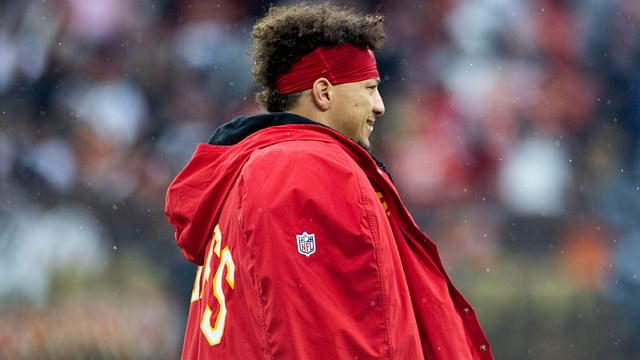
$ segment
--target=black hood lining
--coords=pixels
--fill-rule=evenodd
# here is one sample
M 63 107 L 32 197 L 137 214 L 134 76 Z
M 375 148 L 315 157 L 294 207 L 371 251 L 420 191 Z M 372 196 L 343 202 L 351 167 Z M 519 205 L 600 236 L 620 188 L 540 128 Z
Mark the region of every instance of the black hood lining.
M 303 124 L 325 126 L 319 123 L 295 114 L 283 112 L 276 112 L 251 116 L 243 116 L 237 117 L 217 128 L 208 143 L 212 145 L 233 145 L 238 143 L 255 132 L 274 126 L 282 125 Z

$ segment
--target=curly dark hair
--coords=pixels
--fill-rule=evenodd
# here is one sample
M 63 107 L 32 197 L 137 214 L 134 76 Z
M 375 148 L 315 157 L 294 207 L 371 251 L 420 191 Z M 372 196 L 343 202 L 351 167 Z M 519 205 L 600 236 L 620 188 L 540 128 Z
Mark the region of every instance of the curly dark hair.
M 266 16 L 258 21 L 253 28 L 254 50 L 254 62 L 253 76 L 262 88 L 256 95 L 256 100 L 270 112 L 285 111 L 291 107 L 299 97 L 301 93 L 281 94 L 274 86 L 280 76 L 286 73 L 303 57 L 319 47 L 328 47 L 348 44 L 358 47 L 367 47 L 375 51 L 383 45 L 384 38 L 383 17 L 377 14 L 362 15 L 349 8 L 343 8 L 325 3 L 323 4 L 303 4 L 271 7 Z

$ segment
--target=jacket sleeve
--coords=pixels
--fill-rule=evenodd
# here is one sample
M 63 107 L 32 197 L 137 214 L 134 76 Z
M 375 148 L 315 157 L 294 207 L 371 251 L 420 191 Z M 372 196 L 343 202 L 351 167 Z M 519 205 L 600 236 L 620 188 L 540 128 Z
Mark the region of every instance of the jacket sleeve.
M 372 206 L 380 206 L 366 177 L 352 160 L 338 148 L 330 144 L 320 144 L 309 142 L 289 142 L 258 151 L 247 163 L 240 178 L 239 189 L 241 195 L 239 221 L 250 258 L 245 260 L 261 307 L 266 351 L 269 358 L 288 359 L 388 358 L 390 353 L 388 318 L 384 290 L 384 258 L 381 253 L 376 216 L 370 216 Z

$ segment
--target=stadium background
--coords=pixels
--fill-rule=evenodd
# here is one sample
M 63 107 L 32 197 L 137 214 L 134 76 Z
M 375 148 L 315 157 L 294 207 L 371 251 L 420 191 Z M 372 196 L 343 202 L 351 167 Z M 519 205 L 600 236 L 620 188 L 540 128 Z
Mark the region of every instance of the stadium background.
M 440 247 L 449 272 L 477 310 L 498 359 L 639 359 L 640 351 L 640 6 L 636 0 L 431 0 L 361 1 L 340 2 L 364 11 L 378 11 L 386 17 L 387 43 L 377 57 L 383 77 L 381 89 L 388 113 L 375 124 L 374 153 L 386 163 L 417 220 Z M 198 142 L 205 142 L 215 127 L 235 115 L 260 112 L 253 102 L 254 84 L 250 75 L 250 28 L 268 2 L 233 0 L 42 0 L 16 1 L 0 0 L 0 359 L 59 358 L 71 359 L 176 358 L 179 352 L 194 268 L 180 257 L 163 214 L 164 192 L 169 181 L 185 163 Z

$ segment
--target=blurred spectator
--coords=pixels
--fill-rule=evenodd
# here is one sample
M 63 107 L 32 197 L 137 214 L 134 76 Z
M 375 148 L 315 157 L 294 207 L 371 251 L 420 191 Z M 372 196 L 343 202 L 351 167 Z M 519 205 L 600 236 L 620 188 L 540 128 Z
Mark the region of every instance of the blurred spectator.
M 0 271 L 3 275 L 3 279 L 0 283 L 0 297 L 11 300 L 19 300 L 43 306 L 47 304 L 53 273 L 63 270 L 81 273 L 98 273 L 104 270 L 107 258 L 106 245 L 97 223 L 82 209 L 56 207 L 51 209 L 42 209 L 24 204 L 20 204 L 20 208 L 5 222 L 9 225 L 2 233 L 2 251 L 0 261 Z
M 515 147 L 508 151 L 499 178 L 499 192 L 507 208 L 517 214 L 535 216 L 558 216 L 564 214 L 566 209 L 568 191 L 571 181 L 569 169 L 570 163 L 568 158 L 558 142 L 554 142 L 549 139 L 528 137 L 515 144 Z

